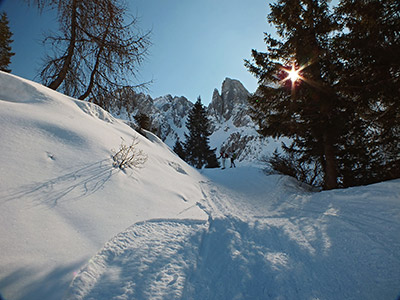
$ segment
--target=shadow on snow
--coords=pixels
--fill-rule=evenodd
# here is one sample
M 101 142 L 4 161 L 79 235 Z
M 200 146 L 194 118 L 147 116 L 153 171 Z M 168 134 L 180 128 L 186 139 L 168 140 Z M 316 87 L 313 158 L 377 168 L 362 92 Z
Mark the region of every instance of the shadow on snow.
M 51 207 L 53 207 L 57 205 L 59 201 L 66 200 L 76 200 L 80 198 L 89 196 L 102 189 L 105 185 L 115 173 L 120 171 L 120 169 L 113 167 L 111 159 L 107 159 L 84 165 L 77 169 L 60 176 L 44 181 L 21 186 L 12 190 L 6 191 L 2 198 L 3 201 L 9 201 L 29 197 L 33 202 L 41 204 L 46 204 Z

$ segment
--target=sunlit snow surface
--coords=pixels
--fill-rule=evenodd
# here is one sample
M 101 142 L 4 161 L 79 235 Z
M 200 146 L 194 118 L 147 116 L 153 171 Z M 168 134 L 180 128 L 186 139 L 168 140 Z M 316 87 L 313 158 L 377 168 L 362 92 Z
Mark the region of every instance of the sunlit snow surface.
M 399 244 L 399 180 L 367 187 L 320 193 L 312 193 L 299 189 L 293 180 L 277 176 L 266 176 L 259 170 L 249 167 L 236 169 L 204 171 L 205 179 L 201 184 L 204 198 L 197 204 L 210 216 L 207 222 L 198 222 L 191 220 L 152 220 L 135 224 L 109 242 L 78 275 L 72 283 L 67 299 L 394 299 L 399 291 L 399 254 L 396 248 Z
M 396 299 L 400 292 L 400 179 L 364 187 L 316 193 L 300 187 L 293 179 L 275 175 L 268 176 L 256 167 L 239 165 L 235 168 L 196 171 L 178 158 L 156 137 L 151 135 L 146 139 L 96 106 L 67 97 L 26 80 L 0 72 L 0 292 L 5 299 L 97 299 L 321 299 Z M 129 142 L 133 136 L 139 139 L 139 146 L 148 156 L 148 161 L 139 169 L 129 169 L 125 173 L 112 166 L 111 153 L 123 140 Z

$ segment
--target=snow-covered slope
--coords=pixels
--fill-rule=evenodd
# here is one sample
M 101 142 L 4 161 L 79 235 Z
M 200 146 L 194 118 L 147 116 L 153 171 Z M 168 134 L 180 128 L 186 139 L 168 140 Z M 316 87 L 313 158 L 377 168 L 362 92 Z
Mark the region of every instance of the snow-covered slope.
M 203 169 L 201 174 L 176 157 L 160 139 L 149 133 L 146 139 L 97 106 L 67 97 L 30 81 L 0 71 L 0 294 L 7 300 L 63 300 L 94 299 L 98 300 L 121 299 L 141 300 L 166 299 L 311 299 L 374 299 L 393 300 L 400 296 L 400 179 L 363 187 L 316 193 L 300 187 L 292 178 L 266 174 L 253 166 L 225 169 Z M 141 167 L 122 171 L 112 166 L 111 153 L 122 143 L 130 144 L 134 137 L 139 141 L 138 146 L 149 158 Z
M 157 137 L 149 134 L 150 139 L 145 138 L 95 105 L 69 98 L 35 83 L 1 72 L 0 77 L 0 205 L 0 292 L 8 299 L 61 299 L 75 272 L 111 238 L 136 222 L 157 218 L 187 218 L 204 219 L 206 214 L 194 205 L 203 196 L 197 185 L 199 174 L 179 159 Z M 118 149 L 122 139 L 129 145 L 135 136 L 139 141 L 138 147 L 149 157 L 141 169 L 128 169 L 125 173 L 113 167 L 111 157 L 112 149 Z

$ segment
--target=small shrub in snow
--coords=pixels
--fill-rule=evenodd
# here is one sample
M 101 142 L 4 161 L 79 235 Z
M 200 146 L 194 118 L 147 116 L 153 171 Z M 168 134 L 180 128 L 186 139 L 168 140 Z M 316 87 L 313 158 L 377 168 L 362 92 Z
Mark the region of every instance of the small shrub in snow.
M 299 158 L 296 152 L 292 151 L 288 151 L 283 154 L 279 153 L 275 150 L 272 156 L 264 159 L 265 162 L 267 162 L 271 170 L 274 170 L 270 173 L 276 173 L 290 176 L 295 178 L 299 181 L 311 186 L 317 187 L 321 187 L 323 182 L 322 177 L 322 172 L 321 167 L 317 164 L 309 162 L 303 161 Z
M 136 167 L 137 168 L 143 165 L 147 160 L 147 155 L 141 150 L 137 148 L 139 141 L 137 137 L 133 137 L 131 145 L 126 145 L 124 140 L 122 139 L 120 146 L 118 151 L 112 150 L 113 154 L 112 156 L 113 162 L 113 166 L 123 170 L 127 168 L 132 168 Z

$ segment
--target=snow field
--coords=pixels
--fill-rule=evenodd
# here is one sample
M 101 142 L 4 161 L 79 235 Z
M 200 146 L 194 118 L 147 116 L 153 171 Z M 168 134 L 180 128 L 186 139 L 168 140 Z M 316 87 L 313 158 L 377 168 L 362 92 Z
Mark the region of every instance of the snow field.
M 203 198 L 196 204 L 209 215 L 208 222 L 160 220 L 136 224 L 111 241 L 113 252 L 108 244 L 75 279 L 70 290 L 72 299 L 394 299 L 398 291 L 400 257 L 396 250 L 400 243 L 398 235 L 399 225 L 399 182 L 389 182 L 367 187 L 321 193 L 311 193 L 299 188 L 292 179 L 279 176 L 267 176 L 259 169 L 248 167 L 242 167 L 235 170 L 203 170 L 204 179 L 201 183 Z M 83 298 L 77 297 L 79 288 L 90 289 Z M 93 263 L 93 271 L 103 267 L 101 272 L 94 271 L 90 277 L 86 273 Z M 129 240 L 125 239 L 126 232 L 134 232 Z M 121 261 L 124 261 L 122 273 L 130 276 L 121 275 Z M 100 279 L 95 276 L 96 272 L 103 274 Z M 121 289 L 126 282 L 130 288 Z M 103 261 L 110 261 L 105 268 Z M 352 213 L 356 207 L 359 214 Z M 142 278 L 150 278 L 147 283 Z M 89 288 L 91 282 L 95 287 Z M 389 194 L 383 191 L 392 190 Z M 372 206 L 375 210 L 369 211 Z
M 0 293 L 6 299 L 28 300 L 79 299 L 128 299 L 132 300 L 159 299 L 321 299 L 373 299 L 394 300 L 400 293 L 400 179 L 363 187 L 314 193 L 287 177 L 266 174 L 257 167 L 239 165 L 236 169 L 196 171 L 174 155 L 169 148 L 151 133 L 145 138 L 95 105 L 70 98 L 32 82 L 0 71 Z M 117 148 L 123 140 L 128 145 L 134 137 L 140 140 L 139 147 L 149 158 L 142 168 L 123 171 L 112 167 L 111 150 Z

